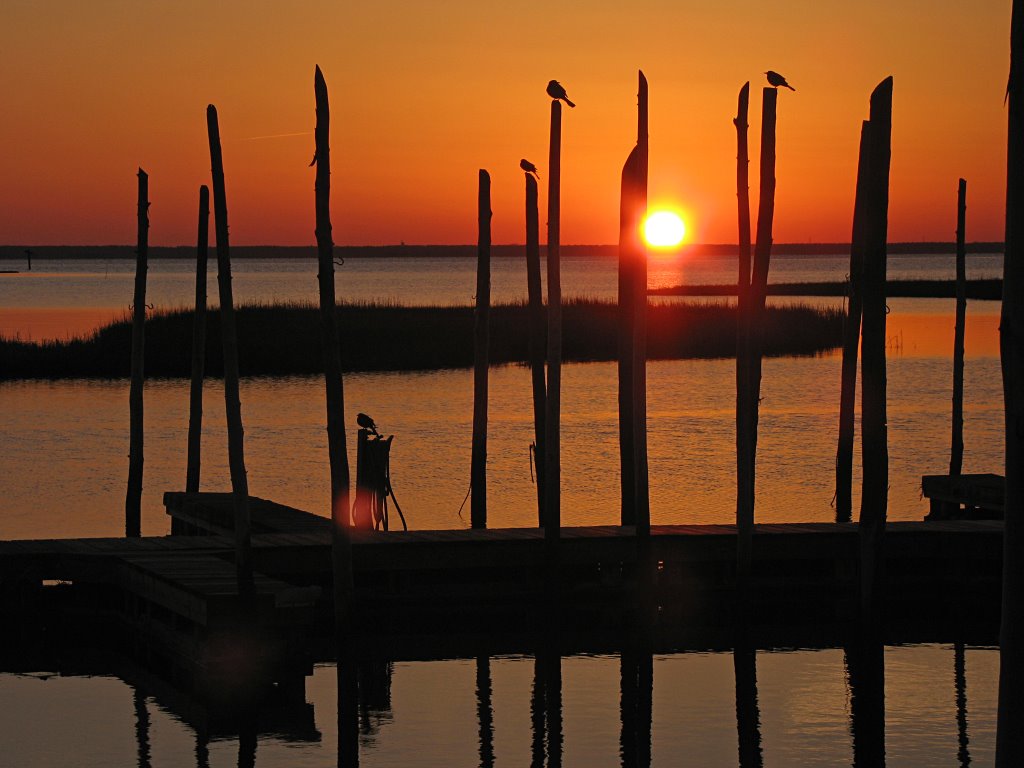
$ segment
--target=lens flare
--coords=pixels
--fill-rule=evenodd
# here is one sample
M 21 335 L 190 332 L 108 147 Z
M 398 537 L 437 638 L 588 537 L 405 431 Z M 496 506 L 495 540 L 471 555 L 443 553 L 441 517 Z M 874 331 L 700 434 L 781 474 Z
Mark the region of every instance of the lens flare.
M 657 211 L 649 215 L 645 220 L 643 229 L 646 242 L 651 246 L 656 247 L 668 248 L 677 246 L 683 241 L 685 234 L 685 225 L 682 219 L 677 214 L 670 211 Z

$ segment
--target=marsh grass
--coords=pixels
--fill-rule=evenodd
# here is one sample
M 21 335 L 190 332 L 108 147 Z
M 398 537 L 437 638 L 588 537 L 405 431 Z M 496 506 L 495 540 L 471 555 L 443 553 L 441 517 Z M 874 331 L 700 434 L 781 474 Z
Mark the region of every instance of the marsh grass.
M 392 371 L 467 368 L 473 365 L 473 308 L 468 306 L 415 307 L 363 302 L 337 306 L 342 360 L 345 371 Z M 250 303 L 237 307 L 240 365 L 242 375 L 296 375 L 322 373 L 316 306 L 309 302 L 284 304 Z M 124 318 L 103 327 L 87 338 L 32 343 L 15 339 L 0 339 L 0 378 L 121 378 L 130 375 L 131 322 Z M 717 303 L 669 303 L 650 306 L 648 318 L 648 359 L 731 358 L 735 353 L 735 307 Z M 844 313 L 838 310 L 798 305 L 767 308 L 763 325 L 766 355 L 816 355 L 840 345 Z M 563 307 L 563 358 L 568 361 L 615 360 L 618 314 L 616 303 L 584 298 L 568 300 Z M 176 308 L 152 312 L 146 323 L 146 376 L 151 377 L 188 377 L 191 367 L 192 309 Z M 528 309 L 525 303 L 494 305 L 491 315 L 491 365 L 528 362 Z M 222 377 L 219 313 L 212 307 L 208 315 L 207 376 Z

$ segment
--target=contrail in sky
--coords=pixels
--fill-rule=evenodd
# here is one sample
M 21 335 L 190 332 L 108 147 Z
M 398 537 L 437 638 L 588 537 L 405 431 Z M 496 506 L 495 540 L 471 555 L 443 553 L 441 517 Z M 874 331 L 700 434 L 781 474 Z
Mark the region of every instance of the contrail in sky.
M 308 131 L 304 132 L 284 133 L 280 134 L 268 135 L 241 138 L 240 140 L 246 141 L 270 139 L 313 135 L 313 131 Z

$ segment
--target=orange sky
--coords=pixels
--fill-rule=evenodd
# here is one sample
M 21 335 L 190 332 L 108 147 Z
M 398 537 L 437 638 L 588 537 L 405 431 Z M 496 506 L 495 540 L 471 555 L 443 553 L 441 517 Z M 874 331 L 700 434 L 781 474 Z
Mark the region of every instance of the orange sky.
M 149 171 L 153 245 L 192 244 L 198 185 L 209 179 L 204 106 L 214 102 L 220 112 L 232 237 L 236 244 L 313 244 L 313 66 L 322 65 L 332 94 L 333 228 L 338 244 L 474 242 L 477 168 L 488 168 L 493 178 L 494 242 L 523 242 L 521 156 L 536 162 L 546 182 L 548 100 L 543 91 L 548 79 L 558 78 L 579 107 L 564 113 L 562 242 L 608 243 L 617 241 L 619 171 L 635 137 L 636 68 L 643 68 L 651 84 L 651 202 L 671 201 L 689 211 L 688 241 L 735 242 L 735 100 L 742 82 L 751 79 L 751 187 L 755 207 L 761 71 L 777 69 L 799 90 L 780 93 L 776 242 L 849 240 L 858 135 L 870 91 L 888 73 L 895 78 L 890 240 L 951 240 L 954 232 L 957 177 L 968 178 L 968 240 L 1003 239 L 1006 116 L 1002 105 L 1008 61 L 1009 2 L 966 3 L 959 0 L 793 0 L 789 2 L 642 0 L 628 2 L 535 0 L 360 3 L 267 1 L 5 0 L 0 8 L 0 244 L 97 244 L 134 242 L 135 167 Z

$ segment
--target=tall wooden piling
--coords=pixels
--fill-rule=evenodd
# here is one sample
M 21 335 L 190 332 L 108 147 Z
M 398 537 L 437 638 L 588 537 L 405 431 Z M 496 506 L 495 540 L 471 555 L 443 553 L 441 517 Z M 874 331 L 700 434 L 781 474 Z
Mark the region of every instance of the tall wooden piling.
M 641 234 L 647 211 L 647 194 L 649 165 L 648 112 L 648 83 L 643 71 L 638 71 L 638 123 L 636 176 L 632 200 L 634 224 L 631 234 L 634 252 L 635 270 L 632 303 L 634 315 L 633 332 L 633 427 L 634 431 L 633 458 L 635 477 L 634 501 L 636 534 L 641 540 L 649 539 L 650 527 L 647 427 L 647 342 L 648 278 L 647 251 Z M 640 563 L 647 563 L 642 557 Z
M 855 194 L 848 288 L 847 314 L 843 332 L 839 426 L 836 460 L 836 482 L 835 513 L 837 522 L 850 522 L 852 518 L 852 477 L 857 368 L 861 329 L 863 268 L 866 239 L 868 184 L 871 142 L 869 120 L 862 123 Z
M 965 236 L 966 202 L 966 180 L 960 178 L 958 182 L 957 224 L 956 239 L 956 305 L 953 359 L 953 377 L 951 443 L 950 466 L 949 475 L 961 475 L 964 449 L 963 436 L 964 356 L 965 352 L 966 293 Z
M 1009 107 L 1008 124 L 1007 180 L 1003 293 L 1000 324 L 1000 345 L 1005 406 L 1005 495 L 1002 606 L 1000 637 L 1000 668 L 996 747 L 996 767 L 1024 766 L 1024 733 L 1020 721 L 1024 706 L 1024 548 L 1024 0 L 1014 0 L 1012 5 L 1010 69 L 1007 96 Z
M 870 103 L 870 168 L 867 181 L 866 232 L 863 274 L 862 386 L 862 458 L 863 470 L 860 519 L 861 617 L 865 625 L 871 625 L 877 617 L 878 602 L 876 587 L 881 580 L 881 555 L 887 513 L 888 463 L 886 403 L 886 279 L 887 234 L 893 79 L 889 77 L 882 81 L 872 93 Z
M 126 537 L 137 537 L 141 535 L 141 500 L 143 481 L 144 455 L 144 406 L 143 399 L 144 377 L 144 338 L 146 303 L 146 285 L 148 265 L 148 175 L 140 167 L 138 171 L 137 234 L 136 269 L 132 310 L 133 314 L 131 345 L 131 379 L 129 399 L 130 423 L 129 467 L 125 510 L 126 516 Z
M 551 105 L 548 184 L 548 226 L 547 249 L 548 305 L 548 333 L 547 354 L 548 368 L 544 451 L 546 492 L 544 508 L 545 520 L 545 539 L 548 552 L 552 557 L 560 537 L 560 405 L 562 346 L 562 318 L 560 272 L 560 171 L 561 149 L 561 102 L 553 98 Z
M 539 250 L 538 183 L 531 173 L 525 173 L 526 193 L 526 256 L 529 314 L 529 353 L 532 381 L 536 467 L 538 512 L 538 525 L 544 527 L 545 461 L 545 411 L 546 405 L 545 366 L 545 312 L 543 303 Z
M 332 564 L 336 631 L 341 633 L 347 630 L 346 622 L 350 616 L 354 589 L 352 570 L 350 534 L 350 472 L 347 451 L 344 406 L 344 395 L 337 318 L 332 226 L 330 215 L 330 116 L 328 88 L 318 65 L 314 74 L 314 87 L 316 123 L 314 132 L 316 165 L 315 188 L 315 235 L 317 240 L 320 334 L 325 380 L 325 398 L 331 490 L 332 545 Z
M 239 390 L 239 372 L 236 324 L 233 303 L 225 182 L 217 113 L 215 106 L 211 104 L 207 109 L 208 133 L 211 157 L 214 210 L 224 376 L 224 387 L 228 441 L 229 463 L 234 509 L 236 577 L 239 595 L 250 595 L 253 590 L 253 579 L 251 549 L 251 529 L 247 478 L 244 459 L 244 439 Z
M 186 492 L 197 493 L 200 487 L 201 459 L 202 411 L 205 370 L 206 338 L 207 288 L 209 198 L 209 187 L 202 185 L 199 192 L 199 206 L 197 244 L 195 298 L 193 328 L 189 418 L 187 441 Z
M 745 320 L 750 309 L 749 293 L 751 277 L 751 235 L 749 191 L 748 113 L 749 109 L 749 81 L 739 90 L 737 114 L 733 121 L 737 134 L 737 167 L 736 171 L 738 226 L 738 263 L 736 316 L 737 330 L 736 357 L 736 422 L 737 522 L 746 515 L 745 510 L 752 505 L 752 478 L 749 473 L 751 466 L 749 455 L 752 438 L 750 433 L 751 423 L 749 416 L 749 340 L 750 324 Z
M 471 461 L 471 527 L 476 528 L 487 528 L 486 466 L 487 454 L 490 281 L 491 212 L 490 201 L 490 176 L 486 170 L 480 169 L 478 179 L 478 251 L 476 304 L 474 318 L 474 398 Z
M 742 453 L 746 466 L 744 475 L 747 480 L 737 512 L 737 588 L 742 593 L 749 581 L 754 517 L 756 450 L 758 417 L 762 363 L 762 326 L 760 320 L 764 313 L 773 229 L 775 188 L 777 89 L 765 87 L 763 91 L 760 151 L 760 180 L 758 213 L 752 275 L 748 294 L 749 302 L 743 321 L 746 325 L 748 373 L 744 396 L 738 399 L 743 401 L 743 418 L 747 423 L 746 438 Z

